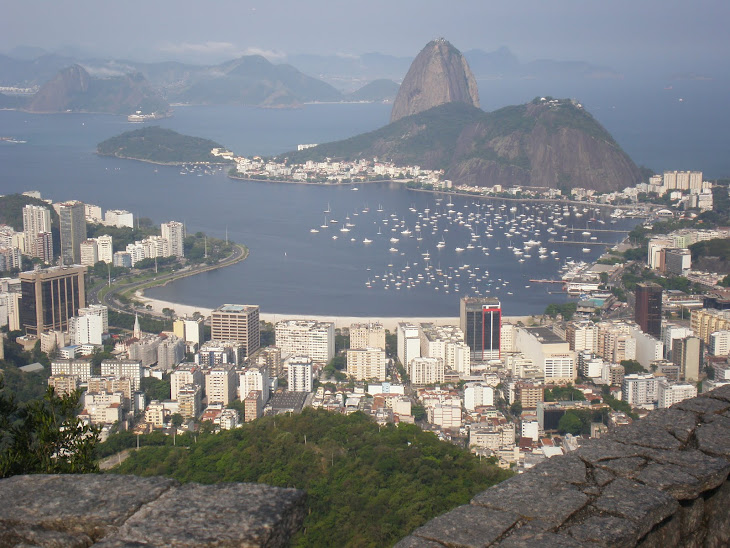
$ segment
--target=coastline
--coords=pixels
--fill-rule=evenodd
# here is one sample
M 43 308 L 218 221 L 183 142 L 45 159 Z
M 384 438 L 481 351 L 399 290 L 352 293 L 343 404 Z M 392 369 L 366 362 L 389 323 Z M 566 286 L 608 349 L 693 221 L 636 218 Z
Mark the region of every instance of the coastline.
M 99 156 L 116 158 L 121 159 L 142 162 L 150 164 L 166 166 L 178 166 L 191 164 L 194 165 L 219 166 L 226 166 L 232 163 L 230 162 L 215 162 L 195 161 L 173 162 L 163 162 L 146 159 L 130 157 L 114 154 L 104 154 L 97 151 L 95 153 Z
M 459 316 L 417 317 L 400 316 L 396 317 L 358 316 L 321 315 L 294 313 L 272 313 L 260 312 L 260 319 L 267 322 L 274 323 L 284 320 L 312 320 L 335 323 L 335 328 L 349 328 L 351 324 L 358 323 L 379 322 L 387 329 L 394 332 L 399 322 L 426 323 L 430 322 L 439 325 L 459 325 Z M 141 296 L 137 298 L 146 304 L 152 306 L 153 311 L 161 313 L 163 308 L 169 308 L 173 310 L 179 315 L 192 315 L 195 311 L 208 318 L 214 309 L 189 305 Z M 503 316 L 504 320 L 516 323 L 518 321 L 526 322 L 534 316 Z

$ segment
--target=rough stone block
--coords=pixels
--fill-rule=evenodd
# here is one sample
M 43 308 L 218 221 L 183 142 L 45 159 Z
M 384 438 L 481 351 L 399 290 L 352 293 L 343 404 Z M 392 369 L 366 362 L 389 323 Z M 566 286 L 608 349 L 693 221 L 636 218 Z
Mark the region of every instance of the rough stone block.
M 694 412 L 702 415 L 709 414 L 718 414 L 730 409 L 730 402 L 724 400 L 713 398 L 692 398 L 674 405 L 672 408 L 681 410 Z
M 609 483 L 614 480 L 616 476 L 610 471 L 599 468 L 593 468 L 591 471 L 592 480 L 597 486 L 601 487 Z
M 510 479 L 475 496 L 472 500 L 472 504 L 509 512 L 514 512 L 528 519 L 538 518 L 555 527 L 559 526 L 588 503 L 589 497 L 575 488 L 561 481 L 559 476 L 538 476 L 528 473 Z M 550 501 L 550 504 L 538 505 L 534 501 Z
M 626 457 L 599 462 L 596 466 L 608 470 L 618 476 L 625 477 L 630 477 L 644 466 L 647 461 L 641 457 Z
M 683 537 L 689 537 L 701 528 L 704 515 L 704 497 L 699 497 L 691 501 L 684 501 L 681 505 L 681 509 L 679 514 L 680 518 L 682 534 Z
M 4 506 L 0 516 L 0 529 L 31 527 L 37 531 L 42 530 L 64 532 L 80 538 L 86 536 L 97 541 L 118 527 L 143 505 L 157 498 L 164 492 L 177 485 L 176 481 L 164 478 L 141 478 L 134 476 L 86 474 L 82 475 L 39 475 L 17 476 L 0 481 L 0 500 L 13 501 L 13 504 Z
M 705 500 L 705 521 L 707 534 L 706 539 L 706 546 L 730 546 L 730 504 L 730 481 L 726 481 L 709 496 Z
M 730 385 L 724 385 L 709 392 L 701 394 L 700 397 L 705 398 L 705 397 L 717 399 L 726 401 L 730 403 Z
M 664 428 L 648 421 L 637 421 L 631 424 L 615 430 L 609 438 L 625 444 L 671 450 L 678 450 L 681 446 L 681 442 Z
M 601 496 L 594 501 L 593 506 L 600 511 L 616 516 L 628 519 L 636 523 L 639 530 L 639 536 L 646 534 L 657 524 L 661 522 L 678 510 L 679 506 L 676 500 L 668 494 L 648 486 L 638 484 L 632 481 L 622 478 L 618 478 L 605 487 Z
M 546 477 L 559 477 L 563 481 L 567 483 L 579 485 L 587 483 L 587 470 L 584 462 L 576 456 L 570 455 L 556 456 L 548 459 L 531 469 L 530 474 Z
M 682 468 L 676 465 L 652 463 L 636 473 L 632 477 L 640 482 L 666 492 L 675 498 L 681 500 L 690 499 L 699 496 L 702 490 L 702 484 L 699 479 L 688 473 Z
M 184 547 L 225 546 L 286 546 L 304 517 L 304 492 L 293 489 L 277 488 L 259 484 L 234 483 L 210 485 L 202 485 L 191 483 L 165 493 L 153 502 L 146 505 L 126 521 L 118 531 L 105 540 L 109 542 L 140 543 L 154 546 L 169 545 Z
M 673 516 L 656 526 L 639 541 L 643 548 L 666 548 L 672 546 L 680 546 L 681 530 L 680 520 L 678 516 Z
M 448 546 L 471 547 L 482 547 L 490 545 L 517 523 L 519 516 L 514 513 L 491 510 L 482 507 L 470 505 L 463 505 L 430 521 L 425 525 L 415 530 L 412 535 L 428 540 L 442 543 Z
M 395 544 L 394 548 L 444 548 L 444 545 L 442 544 L 411 535 L 401 540 L 396 544 Z
M 694 429 L 697 427 L 700 421 L 697 414 L 693 412 L 683 410 L 675 406 L 669 409 L 663 409 L 657 410 L 648 415 L 644 420 L 648 423 L 656 425 L 664 429 L 683 443 L 688 442 Z
M 693 449 L 688 449 L 681 451 L 664 451 L 647 448 L 643 453 L 644 457 L 656 463 L 669 464 L 681 467 L 682 471 L 698 479 L 700 483 L 698 488 L 700 492 L 713 489 L 724 482 L 730 472 L 730 462 L 720 457 L 714 457 Z
M 621 458 L 636 457 L 640 456 L 640 450 L 638 447 L 617 442 L 611 439 L 602 438 L 595 440 L 589 440 L 575 451 L 572 454 L 578 457 L 585 462 L 594 466 L 603 461 Z
M 698 449 L 703 452 L 712 455 L 730 458 L 730 418 L 722 416 L 713 416 L 697 428 L 695 432 Z
M 611 516 L 594 516 L 589 518 L 581 524 L 570 527 L 567 530 L 563 531 L 582 543 L 591 542 L 604 546 L 618 547 L 633 547 L 636 543 L 638 528 L 634 523 L 629 520 Z
M 502 548 L 533 548 L 537 547 L 544 548 L 584 548 L 593 544 L 579 542 L 566 535 L 553 533 L 536 524 L 531 523 L 514 530 L 511 534 L 496 545 Z

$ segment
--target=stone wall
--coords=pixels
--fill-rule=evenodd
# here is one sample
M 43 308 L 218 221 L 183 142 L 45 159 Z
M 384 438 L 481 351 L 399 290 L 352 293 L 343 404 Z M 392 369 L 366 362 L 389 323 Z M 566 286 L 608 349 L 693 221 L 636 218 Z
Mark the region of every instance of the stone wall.
M 475 496 L 470 503 L 432 520 L 398 543 L 397 548 L 478 547 L 491 546 L 514 547 L 647 546 L 651 547 L 698 546 L 729 546 L 730 539 L 730 386 L 726 386 L 654 413 L 601 439 L 588 442 L 575 452 L 556 457 Z
M 304 519 L 304 493 L 298 490 L 278 488 L 257 484 L 232 483 L 212 485 L 184 484 L 165 478 L 142 478 L 134 476 L 89 474 L 85 475 L 38 475 L 18 476 L 0 480 L 0 546 L 86 547 L 93 546 L 108 548 L 154 546 L 207 547 L 245 546 L 286 547 Z

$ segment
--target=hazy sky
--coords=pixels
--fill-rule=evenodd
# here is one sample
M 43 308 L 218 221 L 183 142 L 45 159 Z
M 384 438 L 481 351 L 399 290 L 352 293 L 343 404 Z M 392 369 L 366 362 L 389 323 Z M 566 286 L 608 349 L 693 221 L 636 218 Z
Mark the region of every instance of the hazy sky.
M 4 0 L 0 6 L 0 51 L 7 52 L 18 45 L 39 46 L 51 51 L 70 46 L 101 55 L 139 59 L 171 59 L 213 62 L 252 52 L 265 52 L 271 60 L 283 59 L 286 54 L 307 53 L 354 55 L 373 51 L 412 57 L 431 39 L 442 35 L 463 51 L 476 48 L 490 51 L 506 44 L 523 61 L 539 58 L 576 59 L 617 66 L 675 60 L 684 64 L 691 61 L 720 62 L 730 50 L 730 33 L 726 32 L 730 16 L 730 0 L 339 0 L 143 0 Z

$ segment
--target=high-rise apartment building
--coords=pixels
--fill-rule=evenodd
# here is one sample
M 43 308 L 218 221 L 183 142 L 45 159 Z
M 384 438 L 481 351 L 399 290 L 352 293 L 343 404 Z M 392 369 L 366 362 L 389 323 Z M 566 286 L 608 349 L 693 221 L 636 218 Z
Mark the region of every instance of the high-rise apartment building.
M 80 243 L 80 264 L 86 266 L 94 266 L 99 259 L 98 256 L 98 250 L 97 241 L 94 239 L 87 239 Z
M 398 348 L 397 352 L 398 358 L 407 373 L 410 374 L 410 364 L 413 359 L 421 356 L 421 347 L 419 329 L 417 325 L 404 322 L 399 322 L 397 328 L 397 342 Z
M 205 389 L 208 399 L 208 404 L 217 403 L 227 405 L 236 398 L 237 392 L 237 377 L 232 364 L 220 364 L 209 369 L 206 373 L 205 381 L 206 381 Z
M 45 331 L 53 330 L 66 331 L 69 325 L 69 320 L 78 314 L 79 309 L 85 307 L 86 303 L 85 292 L 85 275 L 88 268 L 81 266 L 73 267 L 57 267 L 20 273 L 22 295 L 20 313 L 21 328 L 24 328 L 27 334 L 38 336 Z
M 290 358 L 288 366 L 288 391 L 303 392 L 311 392 L 313 387 L 313 366 L 311 358 L 304 356 Z
M 635 296 L 635 320 L 642 331 L 658 339 L 661 338 L 662 295 L 662 287 L 655 283 L 640 283 L 636 285 Z
M 460 302 L 460 327 L 465 337 L 465 341 L 471 351 L 471 359 L 475 361 L 486 361 L 500 358 L 501 326 L 501 304 L 498 299 L 490 297 L 463 297 Z
M 113 261 L 113 240 L 112 236 L 108 235 L 103 235 L 96 238 L 98 258 L 98 261 L 102 261 L 110 265 Z
M 349 331 L 350 339 L 350 349 L 377 348 L 385 350 L 385 329 L 383 325 L 379 323 L 352 324 Z
M 28 204 L 23 207 L 23 229 L 25 237 L 25 249 L 27 254 L 40 258 L 46 262 L 50 262 L 52 257 L 51 217 L 49 209 L 42 206 Z M 51 249 L 51 253 L 47 253 L 49 245 Z M 45 235 L 39 240 L 40 234 Z
M 385 350 L 377 348 L 368 348 L 366 349 L 356 348 L 347 350 L 347 375 L 358 381 L 365 380 L 386 381 L 386 357 Z
M 334 356 L 334 322 L 320 322 L 312 320 L 287 320 L 278 322 L 275 326 L 275 338 L 276 346 L 280 348 L 283 356 L 307 356 L 315 362 L 322 363 L 328 363 Z
M 236 341 L 244 345 L 245 356 L 251 356 L 260 346 L 260 329 L 259 306 L 253 305 L 226 304 L 211 312 L 211 340 Z
M 161 236 L 169 242 L 169 254 L 178 257 L 184 257 L 184 250 L 185 228 L 183 223 L 175 221 L 161 224 Z
M 58 211 L 60 226 L 61 260 L 63 265 L 80 264 L 81 258 L 81 254 L 80 247 L 82 242 L 87 239 L 86 226 L 85 207 L 83 203 L 78 201 L 71 201 L 58 204 Z
M 699 380 L 702 358 L 702 342 L 700 338 L 696 337 L 687 337 L 682 339 L 677 339 L 673 341 L 672 360 L 675 365 L 679 366 L 681 377 L 686 381 L 690 381 L 695 382 Z

